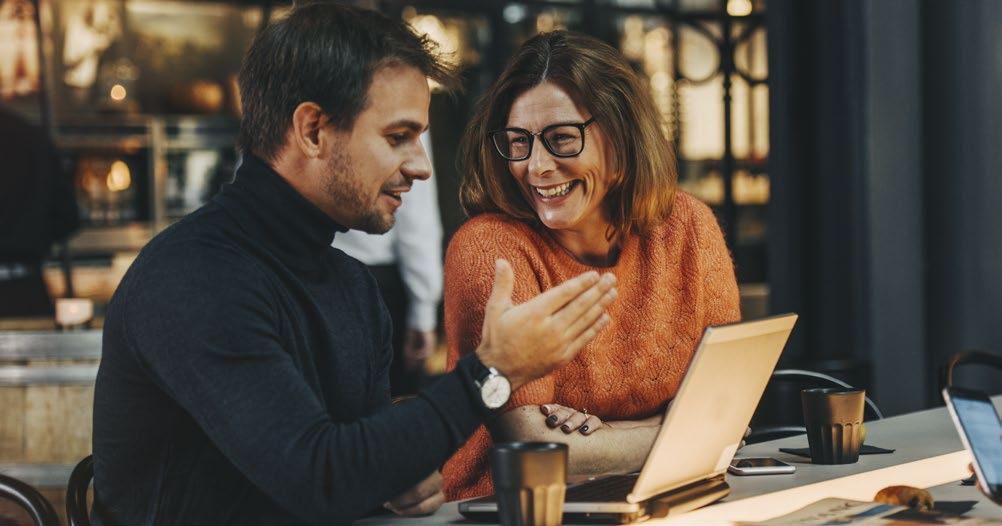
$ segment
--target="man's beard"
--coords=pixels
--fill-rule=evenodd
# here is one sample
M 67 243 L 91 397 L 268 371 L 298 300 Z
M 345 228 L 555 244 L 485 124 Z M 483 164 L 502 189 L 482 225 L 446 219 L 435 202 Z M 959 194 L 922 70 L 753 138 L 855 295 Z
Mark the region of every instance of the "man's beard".
M 369 202 L 361 181 L 354 169 L 354 165 L 349 154 L 342 149 L 336 149 L 327 164 L 327 168 L 323 185 L 325 191 L 337 208 L 347 217 L 351 217 L 351 224 L 342 225 L 348 228 L 359 230 L 372 234 L 383 234 L 390 230 L 394 224 L 395 219 L 393 214 L 383 215 L 377 207 L 375 202 Z

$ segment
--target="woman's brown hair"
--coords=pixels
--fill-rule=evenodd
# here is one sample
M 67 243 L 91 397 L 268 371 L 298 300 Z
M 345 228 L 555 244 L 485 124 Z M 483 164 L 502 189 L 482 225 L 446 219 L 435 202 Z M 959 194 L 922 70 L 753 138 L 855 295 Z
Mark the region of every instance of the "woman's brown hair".
M 524 44 L 481 100 L 476 114 L 465 132 L 460 148 L 459 160 L 463 178 L 460 188 L 460 202 L 469 216 L 487 212 L 500 212 L 537 225 L 537 215 L 524 198 L 507 168 L 507 162 L 498 155 L 488 137 L 490 131 L 505 127 L 512 104 L 521 94 L 545 82 L 550 82 L 564 90 L 580 108 L 589 111 L 604 133 L 613 165 L 609 168 L 623 176 L 611 188 L 605 199 L 615 234 L 646 234 L 670 214 L 676 190 L 677 176 L 674 152 L 662 129 L 661 120 L 649 91 L 621 54 L 611 46 L 593 37 L 566 31 L 556 31 L 537 35 Z

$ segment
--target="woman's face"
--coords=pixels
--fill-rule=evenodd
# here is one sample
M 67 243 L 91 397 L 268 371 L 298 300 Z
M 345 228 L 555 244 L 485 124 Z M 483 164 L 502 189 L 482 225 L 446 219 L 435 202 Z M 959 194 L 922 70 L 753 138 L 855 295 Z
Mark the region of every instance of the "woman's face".
M 608 223 L 602 204 L 614 177 L 607 168 L 606 141 L 597 122 L 593 122 L 584 131 L 584 150 L 576 157 L 558 157 L 551 154 L 543 145 L 539 136 L 533 137 L 530 158 L 520 161 L 509 161 L 508 166 L 523 194 L 534 209 L 542 223 L 550 229 L 588 230 L 588 226 L 601 227 L 601 232 Z M 522 94 L 513 102 L 505 128 L 523 128 L 535 134 L 552 124 L 583 123 L 593 116 L 579 109 L 565 91 L 551 83 L 543 83 Z

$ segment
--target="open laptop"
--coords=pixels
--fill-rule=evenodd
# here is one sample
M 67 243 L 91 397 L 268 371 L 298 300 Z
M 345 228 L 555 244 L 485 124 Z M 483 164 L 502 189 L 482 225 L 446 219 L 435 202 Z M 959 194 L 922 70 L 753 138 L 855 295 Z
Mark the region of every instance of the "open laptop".
M 564 522 L 634 522 L 654 516 L 680 513 L 713 502 L 729 492 L 723 476 L 738 447 L 797 318 L 797 314 L 787 314 L 759 320 L 709 327 L 705 330 L 675 399 L 668 408 L 659 433 L 639 474 L 607 476 L 568 487 L 564 505 Z M 459 512 L 472 520 L 497 521 L 497 502 L 490 496 L 459 503 Z

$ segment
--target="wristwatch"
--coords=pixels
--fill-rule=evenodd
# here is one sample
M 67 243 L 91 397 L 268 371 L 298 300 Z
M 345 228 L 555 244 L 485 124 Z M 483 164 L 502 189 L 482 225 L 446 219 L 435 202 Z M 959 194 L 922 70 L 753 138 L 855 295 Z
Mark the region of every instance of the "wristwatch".
M 511 394 L 511 385 L 508 379 L 493 367 L 488 367 L 477 359 L 475 363 L 473 374 L 474 382 L 480 393 L 481 399 L 487 408 L 492 409 L 499 409 L 507 403 Z

